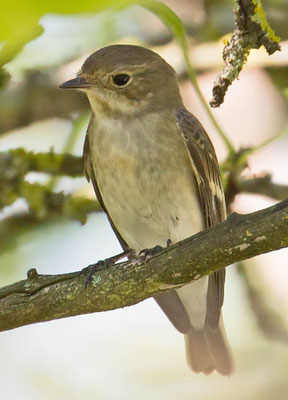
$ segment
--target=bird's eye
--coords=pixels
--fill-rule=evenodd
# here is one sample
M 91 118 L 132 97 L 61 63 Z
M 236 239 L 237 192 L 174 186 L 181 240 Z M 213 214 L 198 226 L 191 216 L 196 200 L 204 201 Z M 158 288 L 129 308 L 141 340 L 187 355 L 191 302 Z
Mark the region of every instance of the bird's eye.
M 112 77 L 114 84 L 118 86 L 122 86 L 126 85 L 129 81 L 130 80 L 130 76 L 127 74 L 117 74 Z

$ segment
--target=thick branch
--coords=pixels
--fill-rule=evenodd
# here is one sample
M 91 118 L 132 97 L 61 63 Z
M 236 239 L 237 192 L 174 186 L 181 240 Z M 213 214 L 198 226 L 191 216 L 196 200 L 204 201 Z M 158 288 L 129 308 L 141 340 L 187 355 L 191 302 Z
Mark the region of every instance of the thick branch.
M 53 276 L 38 275 L 34 269 L 28 273 L 28 279 L 0 289 L 0 330 L 2 331 L 33 323 L 82 314 L 114 309 L 135 304 L 162 291 L 173 287 L 180 286 L 238 261 L 288 246 L 288 199 L 274 206 L 254 213 L 244 215 L 232 214 L 226 221 L 199 233 L 166 249 L 146 262 L 141 261 L 133 262 L 123 262 L 108 268 L 102 268 L 93 275 L 92 282 L 88 289 L 84 288 L 83 275 L 75 273 Z

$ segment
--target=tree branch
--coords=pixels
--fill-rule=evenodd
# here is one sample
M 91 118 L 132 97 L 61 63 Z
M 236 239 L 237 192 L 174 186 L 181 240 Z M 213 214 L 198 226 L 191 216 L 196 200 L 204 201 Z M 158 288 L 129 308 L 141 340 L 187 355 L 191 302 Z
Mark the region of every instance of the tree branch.
M 11 205 L 17 198 L 24 198 L 29 206 L 29 212 L 31 219 L 45 220 L 49 217 L 55 216 L 75 219 L 85 223 L 88 213 L 99 211 L 100 207 L 99 203 L 95 200 L 79 197 L 75 197 L 70 194 L 65 194 L 61 192 L 54 192 L 52 188 L 48 185 L 28 182 L 25 178 L 29 171 L 49 173 L 53 176 L 67 175 L 72 177 L 83 176 L 83 158 L 69 154 L 58 154 L 51 151 L 47 153 L 36 153 L 19 148 L 4 152 L 0 152 L 0 210 L 6 206 Z M 0 245 L 1 243 L 1 225 L 3 221 L 0 225 Z M 4 237 L 8 237 L 6 231 Z
M 223 50 L 224 67 L 222 71 L 215 80 L 213 87 L 213 97 L 210 103 L 211 107 L 219 107 L 223 102 L 227 89 L 238 76 L 246 62 L 251 49 L 258 49 L 263 45 L 269 55 L 280 49 L 280 38 L 275 35 L 266 18 L 265 12 L 263 8 L 262 0 L 236 0 L 236 7 L 234 11 L 236 16 L 236 27 L 230 39 L 225 46 Z
M 52 118 L 61 118 L 70 119 L 72 113 L 88 109 L 88 103 L 85 95 L 82 96 L 75 92 L 71 91 L 67 93 L 60 92 L 55 81 L 55 70 L 53 69 L 46 73 L 32 70 L 26 72 L 22 84 L 4 89 L 0 95 L 0 135 L 6 132 L 20 127 L 24 127 L 34 122 Z M 1 69 L 0 71 L 0 84 L 1 82 Z
M 54 176 L 65 175 L 73 177 L 82 176 L 83 174 L 83 161 L 81 157 L 65 153 L 56 153 L 52 150 L 48 152 L 38 152 L 28 151 L 20 147 L 19 148 L 8 150 L 9 151 L 0 152 L 1 179 L 9 181 L 13 183 L 21 177 L 25 176 L 29 172 L 35 172 L 48 173 Z
M 280 201 L 284 200 L 288 198 L 288 186 L 272 182 L 272 178 L 270 174 L 266 174 L 261 176 L 255 177 L 249 179 L 241 177 L 240 172 L 233 173 L 229 173 L 226 183 L 225 191 L 226 203 L 228 207 L 232 204 L 237 194 L 246 193 L 266 196 L 276 200 Z
M 266 175 L 261 177 L 257 177 L 250 179 L 239 179 L 237 186 L 238 186 L 239 193 L 248 193 L 264 195 L 278 200 L 284 200 L 288 198 L 288 186 L 286 185 L 277 184 L 272 182 L 270 173 Z
M 93 275 L 91 285 L 85 290 L 83 274 L 75 273 L 59 275 L 38 275 L 36 270 L 29 270 L 28 279 L 0 289 L 0 330 L 2 331 L 37 322 L 41 322 L 70 316 L 114 309 L 135 304 L 164 290 L 181 285 L 200 278 L 235 262 L 288 246 L 288 199 L 278 204 L 257 212 L 245 215 L 232 214 L 227 220 L 195 235 L 164 250 L 147 261 L 140 260 L 123 262 L 108 268 L 102 267 Z

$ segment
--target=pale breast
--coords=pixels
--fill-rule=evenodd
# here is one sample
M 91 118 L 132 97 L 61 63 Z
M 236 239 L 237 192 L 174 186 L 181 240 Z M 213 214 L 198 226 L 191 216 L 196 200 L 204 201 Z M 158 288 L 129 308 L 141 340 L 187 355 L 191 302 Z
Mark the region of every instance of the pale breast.
M 89 127 L 89 142 L 94 171 L 98 186 L 105 205 L 117 229 L 129 246 L 137 251 L 157 245 L 165 246 L 169 238 L 174 243 L 204 228 L 198 200 L 198 195 L 188 155 L 182 138 L 178 131 L 173 115 L 167 116 L 150 114 L 137 120 L 128 121 L 116 120 L 102 120 Z

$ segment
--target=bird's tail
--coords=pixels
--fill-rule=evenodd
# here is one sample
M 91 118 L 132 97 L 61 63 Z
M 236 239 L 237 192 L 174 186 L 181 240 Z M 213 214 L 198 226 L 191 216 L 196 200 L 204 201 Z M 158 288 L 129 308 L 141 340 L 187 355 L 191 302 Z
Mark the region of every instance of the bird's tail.
M 197 330 L 191 327 L 189 331 L 185 336 L 186 352 L 187 363 L 194 372 L 202 372 L 208 375 L 215 370 L 224 375 L 231 375 L 234 369 L 232 356 L 227 341 L 222 318 L 220 318 L 219 324 L 216 330 L 211 330 L 206 324 L 202 330 Z

